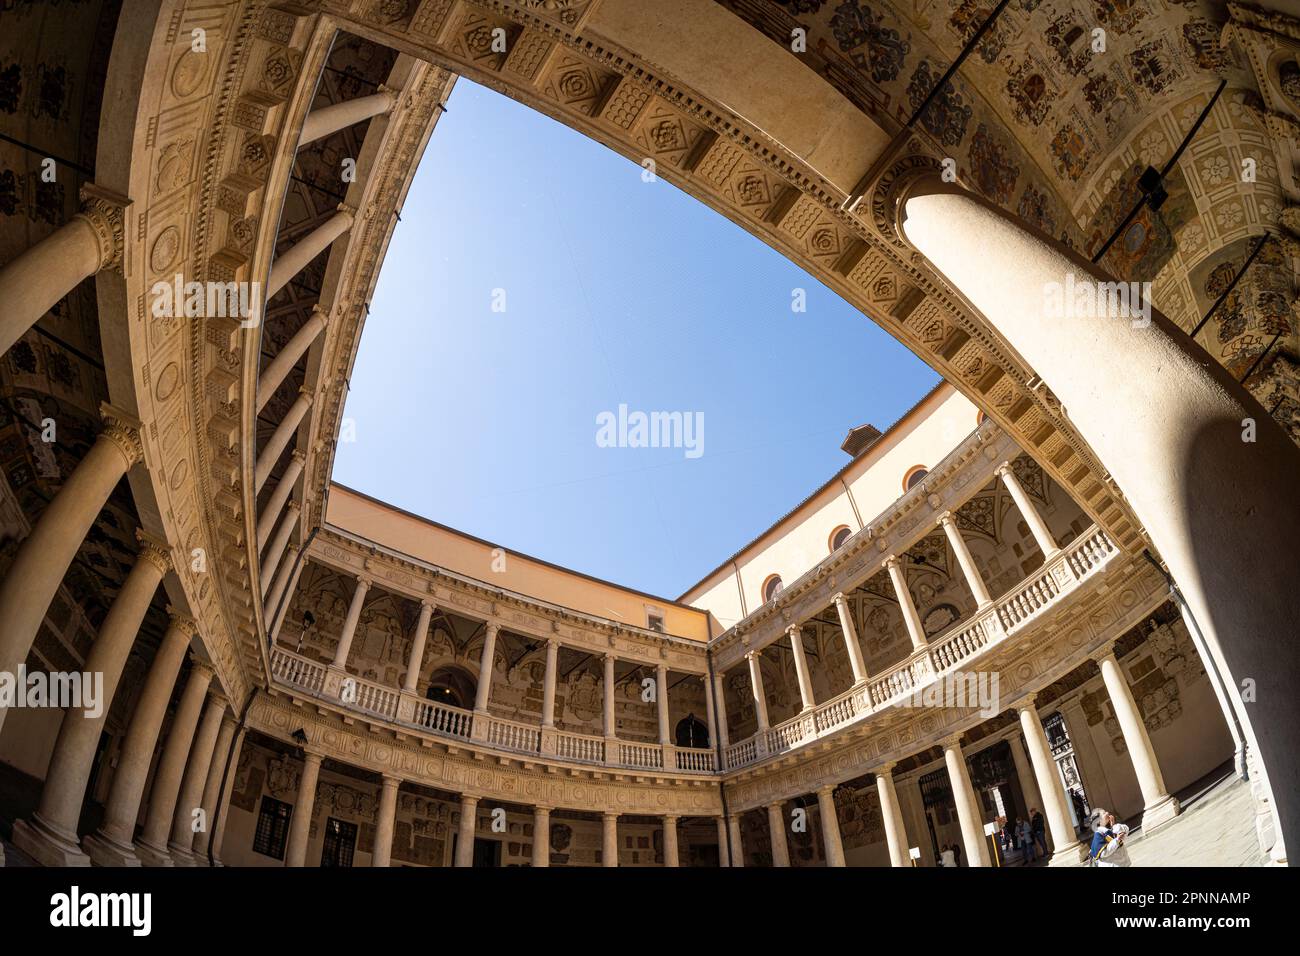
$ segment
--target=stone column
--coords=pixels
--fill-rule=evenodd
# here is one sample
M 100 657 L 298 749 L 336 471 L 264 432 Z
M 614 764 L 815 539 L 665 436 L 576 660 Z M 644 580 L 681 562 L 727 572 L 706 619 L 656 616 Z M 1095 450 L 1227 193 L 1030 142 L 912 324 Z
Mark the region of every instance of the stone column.
M 485 640 L 481 654 L 474 712 L 483 715 L 487 714 L 493 671 L 495 645 L 499 628 L 497 624 L 490 622 L 486 625 Z
M 780 868 L 788 868 L 790 864 L 783 803 L 777 802 L 767 806 L 769 833 L 773 856 L 773 866 Z
M 899 603 L 911 642 L 913 650 L 919 650 L 927 646 L 927 642 L 922 623 L 906 582 L 905 573 L 897 556 L 891 556 L 886 559 L 885 565 Z
M 845 867 L 846 863 L 833 794 L 834 787 L 827 785 L 817 791 L 820 818 L 826 855 L 827 867 Z
M 604 736 L 608 742 L 616 737 L 615 695 L 615 658 L 610 654 L 605 654 L 603 661 L 604 665 L 603 726 Z
M 1112 648 L 1108 646 L 1096 659 L 1109 697 L 1126 744 L 1144 801 L 1142 824 L 1144 833 L 1148 833 L 1167 822 L 1180 813 L 1178 800 L 1168 793 L 1145 724 Z
M 474 842 L 477 824 L 477 809 L 479 796 L 462 793 L 458 829 L 458 835 L 454 866 L 464 868 L 472 867 L 474 856 Z
M 667 746 L 673 743 L 669 724 L 668 669 L 662 662 L 656 666 L 656 694 L 659 740 L 661 745 Z
M 1052 864 L 1077 865 L 1083 849 L 1076 836 L 1067 804 L 1067 795 L 1040 719 L 1034 705 L 1035 696 L 1031 695 L 1016 705 L 1043 804 L 1043 809 L 1053 842 Z
M 1300 451 L 1285 431 L 1227 370 L 1207 357 L 1177 325 L 1153 308 L 1144 316 L 1114 315 L 1107 295 L 1045 316 L 1047 295 L 1068 283 L 1093 289 L 1112 278 L 1075 253 L 1037 233 L 985 201 L 933 176 L 914 182 L 898 200 L 900 233 L 988 320 L 1035 373 L 1106 469 L 1181 589 L 1223 678 L 1251 750 L 1258 750 L 1274 788 L 1262 781 L 1260 793 L 1275 813 L 1279 837 L 1300 841 L 1300 709 L 1294 705 L 1294 688 L 1300 685 L 1300 655 L 1277 654 L 1277 635 L 1300 632 L 1295 597 L 1300 576 L 1294 545 L 1300 538 L 1300 499 L 1295 494 Z M 1152 403 L 1151 382 L 1178 382 L 1178 389 Z M 1254 703 L 1244 705 L 1239 689 L 1245 677 L 1255 680 Z M 1281 839 L 1272 849 L 1276 859 L 1286 858 Z
M 618 814 L 607 812 L 602 814 L 602 867 L 617 867 L 619 863 L 619 851 L 617 829 Z
M 1038 788 L 1035 772 L 1031 767 L 1025 745 L 1020 735 L 1013 735 L 1009 741 L 1014 764 L 1024 797 L 1029 807 L 1041 807 L 1045 804 Z
M 351 646 L 362 610 L 366 594 L 371 586 L 371 582 L 367 577 L 359 576 L 356 581 L 354 592 L 333 661 L 331 666 L 341 670 L 345 669 Z
M 1021 513 L 1046 561 L 1055 555 L 1059 550 L 1059 546 L 1047 525 L 1023 488 L 1015 474 L 1010 461 L 1001 463 L 996 473 L 1002 480 L 1017 508 Z
M 15 555 L 0 585 L 0 671 L 16 675 L 23 664 L 54 596 L 87 533 L 119 481 L 142 455 L 136 424 L 128 422 L 124 416 L 103 405 L 106 422 L 104 431 L 43 511 Z M 8 708 L 0 707 L 0 729 Z M 10 311 L 8 302 L 0 312 Z
M 211 855 L 217 865 L 222 865 L 221 858 L 225 829 L 229 814 L 230 800 L 246 732 L 243 728 L 238 728 L 232 745 L 229 760 L 230 771 L 226 776 L 224 786 L 215 805 L 215 822 L 211 842 Z
M 396 101 L 395 93 L 382 86 L 376 93 L 348 100 L 311 110 L 306 117 L 298 143 L 299 148 L 324 137 L 389 111 Z
M 260 493 L 280 457 L 301 424 L 313 402 L 313 394 L 305 387 L 300 387 L 298 396 L 258 455 L 255 468 L 255 493 Z
M 788 630 L 795 665 L 797 680 L 801 697 L 802 712 L 807 712 L 815 708 L 815 700 L 802 637 L 801 627 L 793 624 Z
M 96 714 L 82 706 L 65 709 L 45 778 L 39 805 L 31 820 L 16 820 L 13 829 L 13 843 L 44 866 L 90 866 L 91 860 L 80 848 L 76 831 L 94 757 L 121 675 L 157 588 L 170 564 L 165 544 L 137 531 L 141 552 L 112 605 L 87 656 L 82 672 L 99 678 L 99 687 L 84 686 L 82 704 L 89 705 L 94 694 Z
M 257 413 L 261 412 L 291 371 L 325 328 L 327 321 L 326 313 L 318 305 L 313 307 L 310 315 L 265 368 L 259 377 L 257 389 Z
M 347 206 L 340 204 L 332 217 L 275 258 L 271 269 L 264 299 L 268 302 L 314 259 L 338 238 L 349 230 L 353 221 L 353 214 Z
M 664 866 L 670 868 L 678 868 L 680 864 L 678 840 L 678 817 L 666 814 L 663 818 L 663 842 Z
M 131 202 L 94 186 L 84 186 L 82 192 L 83 207 L 67 223 L 0 268 L 0 301 L 5 305 L 0 311 L 0 355 L 4 354 L 39 320 L 82 281 L 103 269 L 120 265 L 123 241 L 123 211 Z
M 729 813 L 726 818 L 730 844 L 730 866 L 743 869 L 745 862 L 742 834 L 740 823 L 740 813 Z
M 204 812 L 204 827 L 194 835 L 193 853 L 199 865 L 208 865 L 207 857 L 213 831 L 217 821 L 218 803 L 222 789 L 222 785 L 228 769 L 232 777 L 237 767 L 232 763 L 228 763 L 237 726 L 234 717 L 227 717 L 222 721 L 203 791 L 201 805 Z
M 542 715 L 542 727 L 549 729 L 555 727 L 555 705 L 558 663 L 559 642 L 550 638 L 547 642 L 544 683 L 544 691 Z
M 304 753 L 302 770 L 297 797 L 292 812 L 285 861 L 285 867 L 305 867 L 307 849 L 319 775 L 323 755 L 308 751 Z
M 148 672 L 119 754 L 102 823 L 97 831 L 83 840 L 83 848 L 93 862 L 100 866 L 140 866 L 133 844 L 134 831 L 150 765 L 170 697 L 191 639 L 198 633 L 196 621 L 188 616 L 169 607 L 170 623 Z
M 717 816 L 715 820 L 717 832 L 719 851 L 719 863 L 720 867 L 731 867 L 728 839 L 729 839 L 729 830 L 727 824 L 726 818 L 722 816 Z
M 290 538 L 297 526 L 300 507 L 297 501 L 290 501 L 284 511 L 283 517 L 267 551 L 265 559 L 260 569 L 260 583 L 263 597 L 267 597 L 277 566 L 283 557 Z
M 299 548 L 292 543 L 287 550 L 286 559 L 282 562 L 274 584 L 263 605 L 268 616 L 263 623 L 267 627 L 270 644 L 274 644 L 288 612 L 291 601 L 290 597 L 294 592 L 303 569 L 307 562 L 306 555 L 302 560 L 298 560 Z
M 214 674 L 211 664 L 195 661 L 175 712 L 170 730 L 155 772 L 149 807 L 143 831 L 136 845 L 136 854 L 144 864 L 154 866 L 173 866 L 174 862 L 168 851 L 167 843 L 179 794 L 181 781 L 207 691 Z
M 534 829 L 531 866 L 538 868 L 549 867 L 550 814 L 552 808 L 543 806 L 534 806 Z
M 761 651 L 750 651 L 745 655 L 748 663 L 753 698 L 755 703 L 757 726 L 757 733 L 762 733 L 769 728 L 768 713 L 761 669 Z
M 957 525 L 954 515 L 950 512 L 945 512 L 938 518 L 952 548 L 963 573 L 964 578 L 977 602 L 977 610 L 983 610 L 992 603 L 991 597 Z
M 967 865 L 973 867 L 988 867 L 990 863 L 978 800 L 972 786 L 958 735 L 947 738 L 942 742 L 945 760 L 966 853 Z
M 427 599 L 421 599 L 421 608 L 415 630 L 407 665 L 407 669 L 402 690 L 407 693 L 415 693 L 422 665 L 431 618 L 434 608 L 433 602 Z
M 712 684 L 712 692 L 706 699 L 712 703 L 717 723 L 718 743 L 724 751 L 729 745 L 729 740 L 724 685 L 723 680 L 724 676 L 722 672 L 715 673 L 711 682 L 706 678 L 706 685 Z M 710 733 L 715 732 L 711 721 L 710 728 Z
M 391 861 L 398 793 L 401 782 L 400 778 L 385 773 L 382 777 L 379 805 L 377 812 L 372 862 L 373 867 L 389 867 Z
M 833 599 L 836 607 L 854 678 L 854 686 L 861 685 L 868 680 L 867 670 L 850 608 L 846 596 L 842 593 L 837 593 Z
M 305 455 L 296 448 L 291 454 L 290 461 L 272 493 L 259 517 L 256 531 L 258 551 L 263 549 L 305 465 Z
M 202 810 L 202 798 L 227 702 L 224 697 L 215 694 L 209 698 L 193 742 L 179 792 L 173 818 L 169 850 L 177 866 L 195 866 L 192 851 L 195 834 L 195 810 Z
M 906 829 L 892 775 L 893 763 L 889 763 L 878 770 L 875 775 L 884 829 L 892 867 L 910 867 L 909 847 Z

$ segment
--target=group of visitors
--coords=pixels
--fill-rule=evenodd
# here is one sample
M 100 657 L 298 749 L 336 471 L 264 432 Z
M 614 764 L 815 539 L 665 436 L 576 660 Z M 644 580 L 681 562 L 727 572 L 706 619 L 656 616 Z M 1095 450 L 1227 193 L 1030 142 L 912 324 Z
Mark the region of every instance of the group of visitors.
M 1050 856 L 1046 841 L 1044 817 L 1037 808 L 1031 808 L 1026 819 L 1018 819 L 1013 816 L 1009 823 L 1005 815 L 997 818 L 995 837 L 1005 860 L 1019 849 L 1022 863 L 1026 865 Z M 1117 821 L 1114 814 L 1100 808 L 1094 808 L 1087 818 L 1093 833 L 1088 859 L 1088 866 L 1128 867 L 1130 863 L 1125 843 L 1130 827 Z M 960 843 L 943 844 L 938 854 L 937 865 L 941 867 L 961 867 L 962 851 Z
M 1014 851 L 1020 850 L 1022 862 L 1026 864 L 1034 862 L 1039 858 L 1046 859 L 1049 853 L 1046 841 L 1044 817 L 1037 808 L 1031 808 L 1026 819 L 1018 819 L 1013 816 L 1009 823 L 1006 816 L 999 817 L 996 822 L 997 826 L 996 838 L 1004 859 L 1009 858 Z

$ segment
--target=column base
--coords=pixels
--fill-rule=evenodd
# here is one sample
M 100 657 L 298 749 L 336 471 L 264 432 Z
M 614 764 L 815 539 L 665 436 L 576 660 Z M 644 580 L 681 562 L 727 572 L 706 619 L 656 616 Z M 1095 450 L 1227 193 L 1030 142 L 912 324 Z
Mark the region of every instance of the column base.
M 1087 857 L 1087 847 L 1079 840 L 1069 845 L 1055 850 L 1048 861 L 1048 867 L 1079 867 Z
M 160 847 L 142 841 L 135 844 L 135 851 L 140 860 L 142 865 L 153 867 L 175 867 L 175 862 L 166 848 Z
M 107 836 L 101 830 L 82 839 L 82 848 L 89 856 L 94 865 L 104 867 L 141 867 L 142 863 L 133 845 L 120 843 Z
M 176 867 L 182 867 L 193 868 L 199 865 L 195 856 L 192 850 L 174 842 L 169 842 L 168 849 L 170 855 Z
M 1143 833 L 1149 833 L 1169 822 L 1181 813 L 1181 808 L 1176 798 L 1168 794 L 1164 799 L 1153 805 L 1144 808 L 1141 825 Z
M 43 866 L 56 867 L 90 867 L 91 859 L 82 851 L 75 834 L 42 819 L 38 813 L 34 813 L 30 820 L 19 820 L 14 823 L 12 837 L 13 844 Z

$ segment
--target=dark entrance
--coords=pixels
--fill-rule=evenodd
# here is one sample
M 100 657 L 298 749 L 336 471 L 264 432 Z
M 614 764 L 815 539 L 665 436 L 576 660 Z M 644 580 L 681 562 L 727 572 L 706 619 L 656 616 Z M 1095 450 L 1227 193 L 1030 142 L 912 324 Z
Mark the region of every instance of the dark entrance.
M 675 742 L 677 747 L 688 748 L 706 748 L 710 746 L 708 731 L 704 723 L 692 713 L 682 719 L 675 728 Z
M 357 835 L 357 828 L 355 824 L 329 817 L 326 824 L 321 863 L 321 867 L 352 867 Z

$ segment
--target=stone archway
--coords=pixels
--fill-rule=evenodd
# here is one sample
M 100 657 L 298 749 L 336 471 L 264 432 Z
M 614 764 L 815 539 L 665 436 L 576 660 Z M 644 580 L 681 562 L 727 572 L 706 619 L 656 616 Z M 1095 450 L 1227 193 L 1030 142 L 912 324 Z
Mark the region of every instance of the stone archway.
M 428 700 L 462 709 L 471 709 L 474 704 L 477 681 L 476 677 L 458 665 L 445 665 L 436 668 L 430 675 L 424 697 Z

